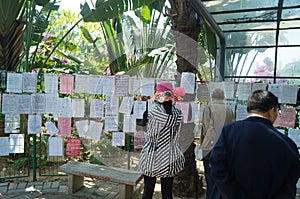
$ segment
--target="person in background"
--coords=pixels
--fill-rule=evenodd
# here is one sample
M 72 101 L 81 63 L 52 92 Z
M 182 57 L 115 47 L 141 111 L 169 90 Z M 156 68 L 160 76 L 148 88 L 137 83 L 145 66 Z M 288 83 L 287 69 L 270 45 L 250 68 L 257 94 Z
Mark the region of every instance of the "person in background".
M 162 199 L 172 199 L 172 189 L 174 176 L 183 169 L 185 160 L 184 156 L 179 144 L 179 134 L 183 118 L 182 112 L 174 106 L 174 102 L 177 101 L 179 96 L 185 95 L 184 88 L 177 88 L 173 89 L 172 83 L 168 81 L 157 82 L 156 91 L 154 98 L 155 104 L 148 112 L 144 114 L 144 125 L 146 125 L 146 140 L 140 155 L 139 164 L 139 169 L 144 176 L 144 190 L 142 198 L 145 199 L 151 199 L 153 195 L 157 177 L 161 179 L 161 183 Z
M 206 106 L 203 113 L 203 122 L 202 131 L 201 146 L 203 159 L 204 171 L 206 183 L 206 199 L 210 199 L 213 188 L 214 183 L 211 176 L 209 161 L 210 161 L 210 152 L 212 149 L 215 142 L 218 131 L 224 126 L 222 125 L 235 121 L 235 117 L 233 112 L 224 102 L 224 98 L 225 98 L 223 90 L 218 88 L 212 92 L 211 99 L 212 103 Z
M 279 132 L 273 125 L 278 115 L 278 99 L 275 95 L 268 91 L 257 90 L 252 93 L 248 100 L 247 105 L 248 116 L 246 119 L 229 124 L 224 126 L 220 136 L 212 151 L 210 160 L 212 177 L 216 184 L 219 192 L 221 193 L 222 199 L 294 199 L 296 194 L 296 184 L 300 175 L 300 166 L 299 153 L 296 144 L 287 136 Z

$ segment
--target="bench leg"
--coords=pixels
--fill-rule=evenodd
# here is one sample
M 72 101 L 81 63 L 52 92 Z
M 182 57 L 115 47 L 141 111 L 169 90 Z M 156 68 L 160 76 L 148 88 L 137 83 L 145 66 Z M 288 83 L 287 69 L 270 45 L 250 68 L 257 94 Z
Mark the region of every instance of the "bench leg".
M 133 194 L 134 186 L 130 185 L 122 184 L 120 184 L 119 193 L 119 198 L 122 199 L 131 199 L 131 198 Z
M 69 175 L 68 176 L 68 193 L 71 194 L 76 192 L 77 191 L 83 186 L 84 178 L 83 176 Z

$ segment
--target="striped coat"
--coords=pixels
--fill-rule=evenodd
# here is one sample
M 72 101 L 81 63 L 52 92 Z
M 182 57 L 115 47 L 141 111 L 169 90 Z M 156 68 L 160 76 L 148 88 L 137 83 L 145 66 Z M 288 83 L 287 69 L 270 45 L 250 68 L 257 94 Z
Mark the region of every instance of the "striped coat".
M 146 141 L 144 146 L 141 152 L 139 162 L 139 168 L 142 173 L 147 176 L 154 177 L 172 177 L 176 174 L 183 169 L 185 160 L 182 152 L 179 145 L 178 138 L 182 122 L 183 116 L 180 110 L 172 106 L 172 115 L 167 114 L 164 109 L 163 105 L 157 104 L 149 111 L 148 115 L 148 119 L 146 137 Z

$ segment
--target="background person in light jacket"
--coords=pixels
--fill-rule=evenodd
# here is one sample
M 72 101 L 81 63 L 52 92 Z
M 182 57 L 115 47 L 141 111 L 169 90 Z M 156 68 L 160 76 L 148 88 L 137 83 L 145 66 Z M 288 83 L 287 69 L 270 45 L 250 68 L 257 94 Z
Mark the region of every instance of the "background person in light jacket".
M 296 144 L 287 136 L 279 132 L 273 125 L 278 115 L 278 99 L 275 95 L 268 91 L 257 90 L 253 92 L 249 98 L 247 104 L 248 118 L 224 126 L 220 136 L 216 144 L 211 152 L 211 167 L 212 177 L 216 184 L 223 199 L 294 199 L 296 194 L 296 184 L 300 175 L 300 166 L 299 153 Z
M 212 100 L 211 104 L 205 107 L 203 114 L 203 122 L 202 131 L 201 146 L 203 157 L 204 172 L 205 176 L 206 184 L 206 199 L 210 199 L 214 183 L 211 176 L 209 161 L 210 161 L 210 152 L 212 149 L 215 142 L 218 131 L 224 126 L 222 125 L 235 121 L 234 113 L 224 102 L 224 98 L 225 98 L 223 89 L 218 88 L 213 91 L 211 96 Z

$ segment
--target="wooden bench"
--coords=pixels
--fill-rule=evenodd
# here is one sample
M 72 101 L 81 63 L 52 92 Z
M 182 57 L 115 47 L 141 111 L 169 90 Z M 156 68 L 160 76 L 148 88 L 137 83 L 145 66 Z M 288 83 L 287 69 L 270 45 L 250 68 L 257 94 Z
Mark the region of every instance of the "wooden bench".
M 72 161 L 60 166 L 58 170 L 67 174 L 68 174 L 68 193 L 71 194 L 79 190 L 83 185 L 84 177 L 89 177 L 97 179 L 104 181 L 119 183 L 120 186 L 119 191 L 119 199 L 127 199 L 132 198 L 134 188 L 142 178 L 142 174 L 140 172 L 117 168 L 100 165 L 91 164 L 80 162 Z

